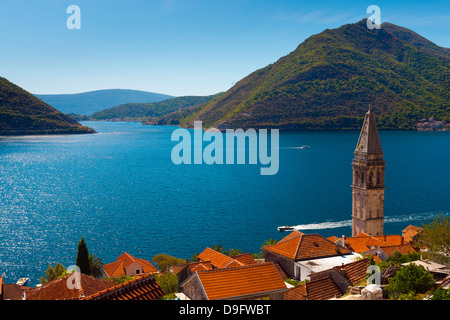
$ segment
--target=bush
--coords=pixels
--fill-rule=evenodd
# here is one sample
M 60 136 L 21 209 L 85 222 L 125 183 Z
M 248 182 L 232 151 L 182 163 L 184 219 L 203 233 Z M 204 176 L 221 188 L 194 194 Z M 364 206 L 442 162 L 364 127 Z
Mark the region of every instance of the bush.
M 423 266 L 417 266 L 413 264 L 408 265 L 403 267 L 398 270 L 394 278 L 390 279 L 386 289 L 389 294 L 391 298 L 396 299 L 403 298 L 401 299 L 409 298 L 419 293 L 424 293 L 432 288 L 434 281 L 432 276 L 430 272 L 426 270 Z
M 449 289 L 445 289 L 441 287 L 436 290 L 434 290 L 431 294 L 430 300 L 450 300 L 450 291 Z
M 165 254 L 159 254 L 154 257 L 152 261 L 156 264 L 161 272 L 166 272 L 168 268 L 172 267 L 170 266 L 185 264 L 186 262 L 185 260 L 181 259 Z
M 174 293 L 176 293 L 178 289 L 178 276 L 173 274 L 167 273 L 164 274 L 156 275 L 154 277 L 156 281 L 161 287 L 165 292 L 167 296 L 168 295 Z

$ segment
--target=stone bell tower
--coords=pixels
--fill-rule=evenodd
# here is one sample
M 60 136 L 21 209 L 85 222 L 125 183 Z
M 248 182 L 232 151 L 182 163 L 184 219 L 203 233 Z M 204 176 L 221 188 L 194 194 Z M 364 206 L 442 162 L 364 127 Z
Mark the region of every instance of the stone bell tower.
M 385 187 L 384 183 L 385 167 L 385 163 L 383 159 L 383 153 L 374 117 L 369 106 L 369 110 L 366 114 L 357 145 L 354 153 L 355 157 L 352 163 L 353 170 L 352 199 L 352 236 L 355 236 L 362 232 L 375 236 L 383 235 L 384 215 L 384 195 Z

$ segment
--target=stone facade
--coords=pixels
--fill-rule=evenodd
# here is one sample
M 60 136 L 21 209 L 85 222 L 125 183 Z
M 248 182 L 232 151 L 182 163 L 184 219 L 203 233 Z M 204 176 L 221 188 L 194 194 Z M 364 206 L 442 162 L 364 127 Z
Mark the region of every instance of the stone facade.
M 362 232 L 375 236 L 379 236 L 383 235 L 384 216 L 384 199 L 385 183 L 384 179 L 385 169 L 385 163 L 383 159 L 383 152 L 377 130 L 374 117 L 370 110 L 365 114 L 365 118 L 357 145 L 354 153 L 355 157 L 352 164 L 353 169 L 352 198 L 352 236 L 355 236 Z

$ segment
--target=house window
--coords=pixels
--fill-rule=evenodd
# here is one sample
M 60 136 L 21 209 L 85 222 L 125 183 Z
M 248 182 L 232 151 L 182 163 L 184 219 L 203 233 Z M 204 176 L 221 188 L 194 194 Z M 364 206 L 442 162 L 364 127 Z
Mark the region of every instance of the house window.
M 137 268 L 135 274 L 139 274 L 140 272 L 139 268 L 138 270 Z

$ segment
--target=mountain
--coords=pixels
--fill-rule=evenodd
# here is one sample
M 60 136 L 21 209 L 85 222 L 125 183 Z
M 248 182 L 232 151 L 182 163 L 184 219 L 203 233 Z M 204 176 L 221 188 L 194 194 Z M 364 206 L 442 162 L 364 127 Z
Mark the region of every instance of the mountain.
M 377 124 L 380 129 L 399 130 L 415 129 L 415 122 L 422 118 L 431 117 L 450 122 L 450 49 L 440 47 L 410 30 L 385 22 L 380 29 L 368 30 L 365 19 L 353 24 L 348 24 L 336 29 L 328 29 L 307 39 L 292 52 L 276 62 L 254 72 L 243 79 L 225 93 L 180 118 L 180 126 L 192 127 L 194 120 L 203 120 L 203 127 L 230 128 L 264 128 L 333 130 L 338 129 L 359 129 L 369 105 L 377 116 Z
M 23 89 L 4 78 L 0 77 L 0 135 L 46 134 L 62 134 L 95 133 L 93 129 L 81 125 L 76 121 L 70 118 L 54 108 Z
M 130 103 L 119 105 L 93 114 L 88 118 L 95 120 L 108 120 L 115 119 L 136 118 L 157 117 L 165 115 L 175 111 L 181 110 L 195 105 L 204 104 L 216 96 L 215 94 L 210 96 L 185 96 L 173 98 L 158 102 L 148 103 Z
M 107 90 L 100 90 L 74 94 L 35 94 L 38 98 L 53 106 L 65 114 L 72 113 L 82 115 L 90 115 L 96 112 L 125 103 L 155 102 L 173 98 L 173 96 L 162 94 L 143 91 L 122 89 L 111 89 Z

